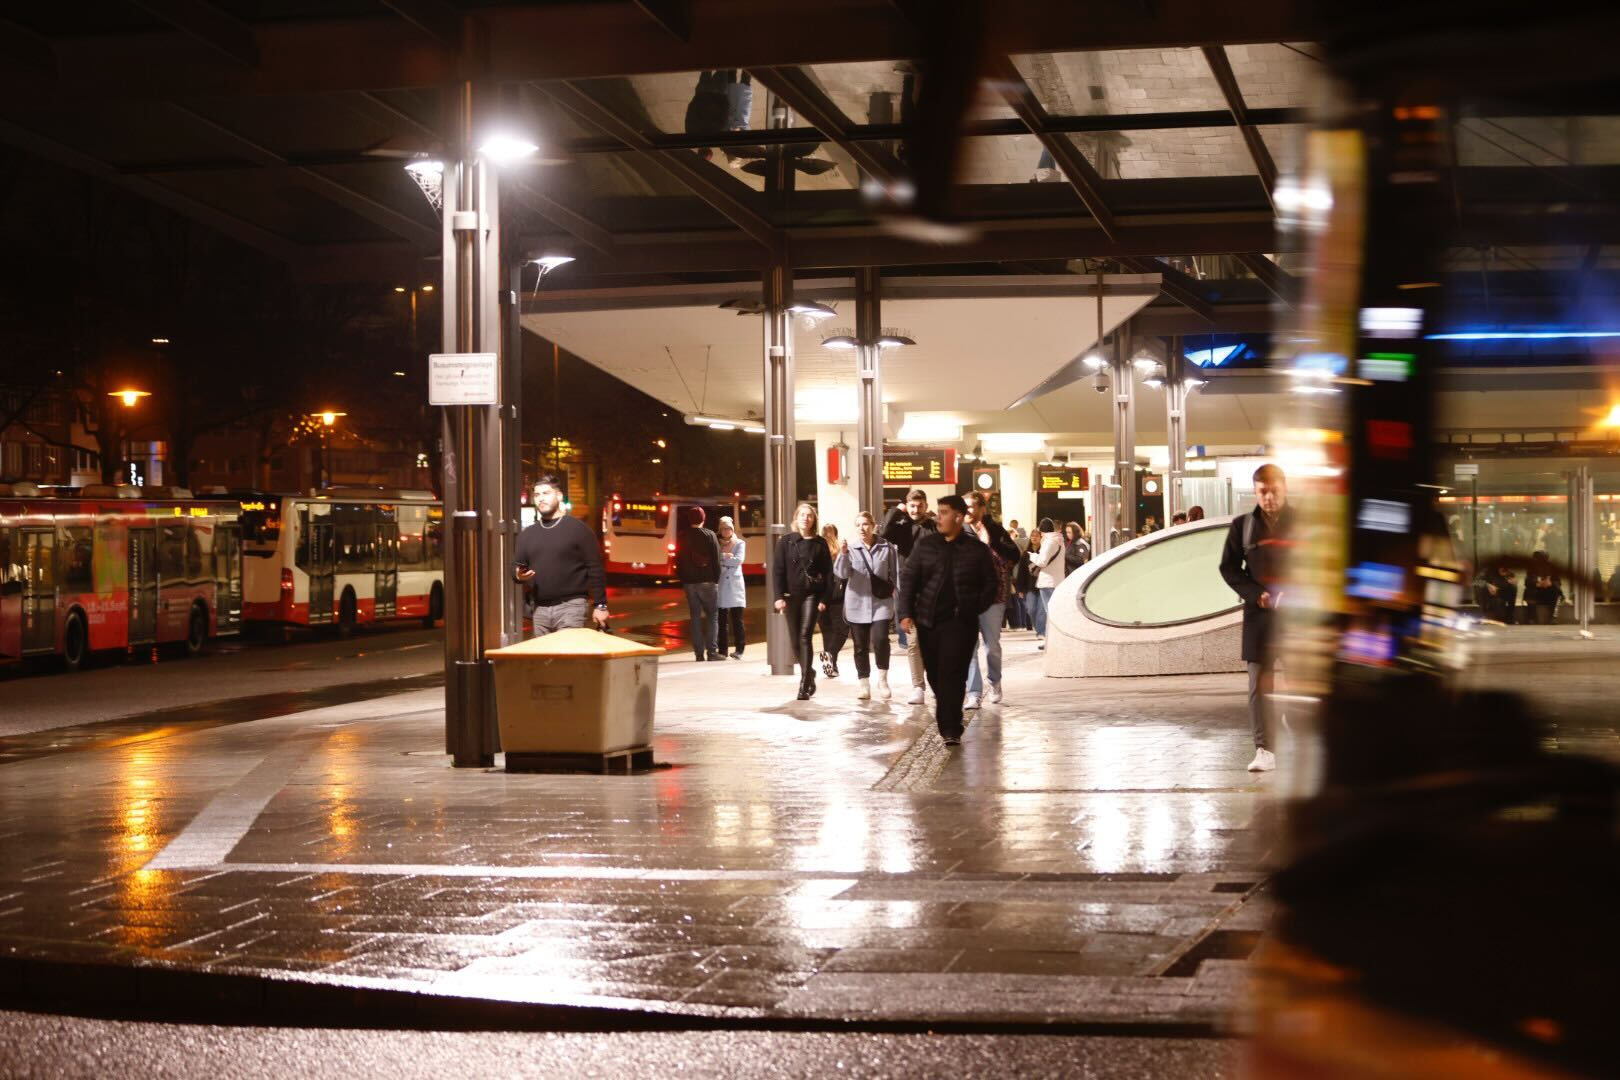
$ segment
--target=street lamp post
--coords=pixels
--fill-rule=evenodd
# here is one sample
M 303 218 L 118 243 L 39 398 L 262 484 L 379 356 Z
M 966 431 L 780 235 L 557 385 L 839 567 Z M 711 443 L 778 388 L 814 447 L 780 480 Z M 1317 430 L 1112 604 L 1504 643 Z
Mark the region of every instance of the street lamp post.
M 308 414 L 308 419 L 318 421 L 317 436 L 316 488 L 321 491 L 328 486 L 327 481 L 328 464 L 327 443 L 328 432 L 335 426 L 338 419 L 347 415 L 344 411 L 328 409 Z
M 152 395 L 149 391 L 130 388 L 125 388 L 109 392 L 107 396 L 119 399 L 126 411 L 137 407 L 141 400 Z M 116 425 L 115 437 L 111 444 L 116 447 L 121 458 L 128 458 L 124 447 L 126 430 L 121 422 Z M 117 468 L 122 469 L 124 462 L 119 460 Z

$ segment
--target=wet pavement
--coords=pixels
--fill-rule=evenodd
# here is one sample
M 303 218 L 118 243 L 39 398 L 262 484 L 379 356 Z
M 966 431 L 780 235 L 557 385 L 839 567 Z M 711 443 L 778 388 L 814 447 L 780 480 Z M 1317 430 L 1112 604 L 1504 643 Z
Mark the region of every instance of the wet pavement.
M 960 751 L 946 750 L 922 709 L 856 700 L 849 671 L 802 704 L 755 659 L 705 666 L 671 656 L 661 677 L 655 773 L 611 778 L 451 770 L 442 755 L 442 690 L 430 689 L 218 727 L 164 726 L 160 735 L 0 763 L 0 955 L 283 973 L 497 999 L 794 1016 L 1221 1023 L 1237 1002 L 1238 971 L 1263 929 L 1268 780 L 1242 771 L 1249 757 L 1240 680 L 1225 676 L 1076 683 L 1044 679 L 1029 634 L 1008 639 L 1007 704 L 981 711 Z
M 498 1001 L 630 1008 L 708 1016 L 969 1024 L 1156 1025 L 1160 1031 L 1218 1032 L 1242 1013 L 1245 962 L 1264 938 L 1276 777 L 1250 774 L 1242 675 L 1060 681 L 1042 678 L 1029 634 L 1008 636 L 1005 704 L 980 710 L 959 750 L 943 747 L 926 712 L 890 702 L 857 702 L 848 668 L 807 703 L 792 700 L 795 680 L 765 675 L 758 646 L 744 663 L 696 664 L 674 653 L 662 663 L 654 772 L 638 776 L 528 775 L 450 768 L 442 753 L 442 689 L 336 702 L 247 723 L 163 724 L 0 762 L 0 981 L 25 978 L 22 958 L 244 974 Z M 1599 710 L 1617 642 L 1572 642 L 1545 633 L 1485 641 L 1478 676 L 1514 683 L 1552 663 L 1563 676 L 1546 687 L 1559 741 L 1611 754 L 1620 743 Z

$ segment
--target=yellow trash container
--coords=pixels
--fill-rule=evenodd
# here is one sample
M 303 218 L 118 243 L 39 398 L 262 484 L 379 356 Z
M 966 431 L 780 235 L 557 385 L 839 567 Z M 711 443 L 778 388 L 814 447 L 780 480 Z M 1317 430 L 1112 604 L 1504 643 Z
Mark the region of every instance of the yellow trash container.
M 493 663 L 500 739 L 508 772 L 631 772 L 653 767 L 651 743 L 655 709 L 658 648 L 583 628 L 563 630 L 485 653 Z

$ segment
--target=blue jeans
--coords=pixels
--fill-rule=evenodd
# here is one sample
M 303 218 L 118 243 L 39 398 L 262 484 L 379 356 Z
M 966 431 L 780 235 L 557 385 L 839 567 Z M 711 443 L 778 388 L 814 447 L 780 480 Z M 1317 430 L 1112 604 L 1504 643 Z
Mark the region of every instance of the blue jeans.
M 1005 605 L 996 602 L 978 616 L 978 631 L 984 642 L 988 680 L 993 685 L 1000 685 L 1002 674 L 1002 652 L 1000 638 Z M 978 694 L 983 693 L 983 682 L 978 657 L 978 650 L 976 642 L 969 668 L 967 688 L 969 693 Z
M 687 598 L 691 623 L 692 646 L 696 657 L 700 659 L 718 652 L 718 584 L 711 582 L 688 584 L 683 587 Z
M 1049 605 L 1054 588 L 1038 588 L 1030 594 L 1038 598 L 1034 613 L 1035 628 L 1037 635 L 1044 638 L 1046 634 Z

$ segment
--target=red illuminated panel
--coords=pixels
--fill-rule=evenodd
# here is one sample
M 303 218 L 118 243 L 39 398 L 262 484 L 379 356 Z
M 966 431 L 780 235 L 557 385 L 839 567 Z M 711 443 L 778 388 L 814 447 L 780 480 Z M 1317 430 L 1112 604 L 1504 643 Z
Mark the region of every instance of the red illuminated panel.
M 1380 420 L 1369 420 L 1366 425 L 1367 443 L 1373 456 L 1383 458 L 1401 459 L 1409 456 L 1413 445 L 1413 432 L 1410 424 L 1402 421 Z

